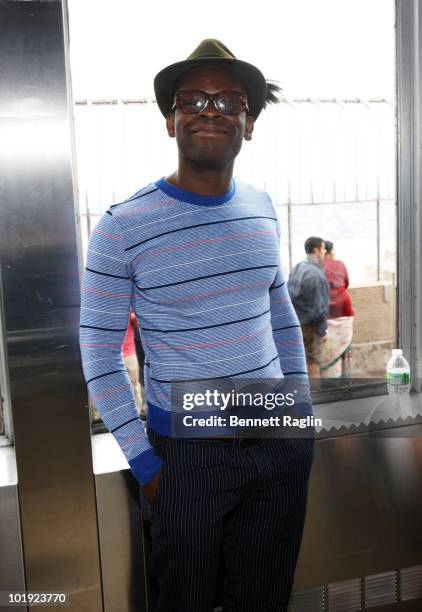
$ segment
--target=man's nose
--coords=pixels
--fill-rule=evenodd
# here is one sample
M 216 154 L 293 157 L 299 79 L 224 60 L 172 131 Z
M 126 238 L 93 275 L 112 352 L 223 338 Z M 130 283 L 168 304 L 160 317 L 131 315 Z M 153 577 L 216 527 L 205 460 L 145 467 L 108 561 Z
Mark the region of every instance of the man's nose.
M 204 109 L 201 113 L 201 114 L 211 118 L 220 117 L 221 115 L 218 111 L 214 103 L 213 99 L 208 98 L 207 103 Z

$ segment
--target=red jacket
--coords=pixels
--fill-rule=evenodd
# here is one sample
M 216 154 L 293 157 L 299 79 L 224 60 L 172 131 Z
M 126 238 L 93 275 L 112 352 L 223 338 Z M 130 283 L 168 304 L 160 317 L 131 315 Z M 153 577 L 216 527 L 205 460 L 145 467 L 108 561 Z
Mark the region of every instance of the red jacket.
M 122 347 L 122 352 L 125 357 L 131 355 L 136 354 L 135 335 L 135 329 L 138 325 L 137 319 L 131 309 L 128 326 Z
M 346 290 L 349 285 L 349 280 L 347 270 L 345 264 L 339 260 L 325 259 L 324 262 L 325 273 L 329 285 L 330 293 L 329 316 L 330 319 L 346 316 L 354 316 L 354 311 L 352 305 L 350 296 Z

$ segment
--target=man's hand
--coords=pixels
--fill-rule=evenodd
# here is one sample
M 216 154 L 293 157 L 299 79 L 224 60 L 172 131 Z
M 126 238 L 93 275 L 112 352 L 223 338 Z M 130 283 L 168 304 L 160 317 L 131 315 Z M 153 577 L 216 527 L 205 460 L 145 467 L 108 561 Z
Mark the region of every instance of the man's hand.
M 157 473 L 152 480 L 145 485 L 143 487 L 143 491 L 149 502 L 151 504 L 153 503 L 155 496 L 156 490 L 158 486 L 161 476 L 162 466 L 159 471 Z

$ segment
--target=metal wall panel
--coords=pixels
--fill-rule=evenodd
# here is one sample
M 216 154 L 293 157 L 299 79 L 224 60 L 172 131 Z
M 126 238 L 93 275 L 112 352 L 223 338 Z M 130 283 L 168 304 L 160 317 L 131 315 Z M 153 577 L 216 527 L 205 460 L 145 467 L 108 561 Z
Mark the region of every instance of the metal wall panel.
M 422 243 L 422 174 L 421 170 L 422 158 L 422 30 L 422 0 L 397 0 L 397 92 L 398 114 L 398 275 L 398 320 L 399 342 L 405 354 L 410 356 L 410 361 L 413 387 L 420 392 L 422 379 L 422 315 L 421 311 L 422 289 L 421 247 Z
M 1 209 L 0 254 L 4 309 L 18 478 L 18 489 L 27 589 L 38 591 L 63 591 L 71 594 L 70 609 L 93 612 L 102 608 L 95 498 L 90 439 L 90 426 L 85 387 L 81 373 L 78 347 L 79 285 L 72 162 L 71 131 L 69 122 L 66 18 L 61 1 L 6 1 L 0 2 L 0 54 L 2 61 L 0 76 L 0 203 Z
M 419 526 L 422 522 L 422 426 L 416 425 L 383 432 L 322 440 L 317 441 L 310 485 L 309 503 L 304 535 L 295 581 L 295 591 L 303 589 L 372 575 L 422 563 L 422 533 Z
M 104 612 L 146 612 L 147 606 L 145 576 L 145 560 L 142 518 L 139 511 L 139 487 L 133 476 L 127 471 L 96 475 L 96 484 L 103 590 Z
M 314 612 L 331 610 L 322 602 L 331 600 L 331 609 L 346 609 L 348 600 L 358 601 L 360 595 L 370 604 L 378 594 L 373 584 L 383 578 L 382 597 L 394 602 L 397 598 L 387 577 L 398 582 L 401 570 L 406 570 L 407 585 L 422 562 L 422 425 L 415 425 L 362 435 L 317 440 L 311 477 L 308 510 L 303 541 L 295 578 L 291 612 Z M 128 471 L 96 475 L 105 612 L 146 612 L 143 573 L 145 547 L 140 527 L 139 503 L 136 482 Z M 383 612 L 421 610 L 422 601 L 419 595 L 422 583 L 418 578 L 405 592 L 412 594 L 412 599 L 376 607 Z
M 23 560 L 23 553 L 21 543 L 21 535 L 19 519 L 18 494 L 16 485 L 0 486 L 0 507 L 1 511 L 0 524 L 0 591 L 14 591 L 25 590 L 25 582 Z M 16 607 L 1 607 L 2 612 L 15 612 Z

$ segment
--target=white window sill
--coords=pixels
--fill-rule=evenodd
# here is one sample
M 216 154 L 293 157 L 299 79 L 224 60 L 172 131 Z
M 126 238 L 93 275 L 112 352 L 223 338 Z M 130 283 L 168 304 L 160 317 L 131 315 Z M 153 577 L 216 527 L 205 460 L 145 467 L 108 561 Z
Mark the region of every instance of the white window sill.
M 123 453 L 117 443 L 115 439 L 111 433 L 103 433 L 99 434 L 91 435 L 92 445 L 93 469 L 95 475 L 114 472 L 129 469 L 129 466 Z
M 0 446 L 0 487 L 12 486 L 17 484 L 17 476 L 16 459 L 14 446 L 9 446 Z

